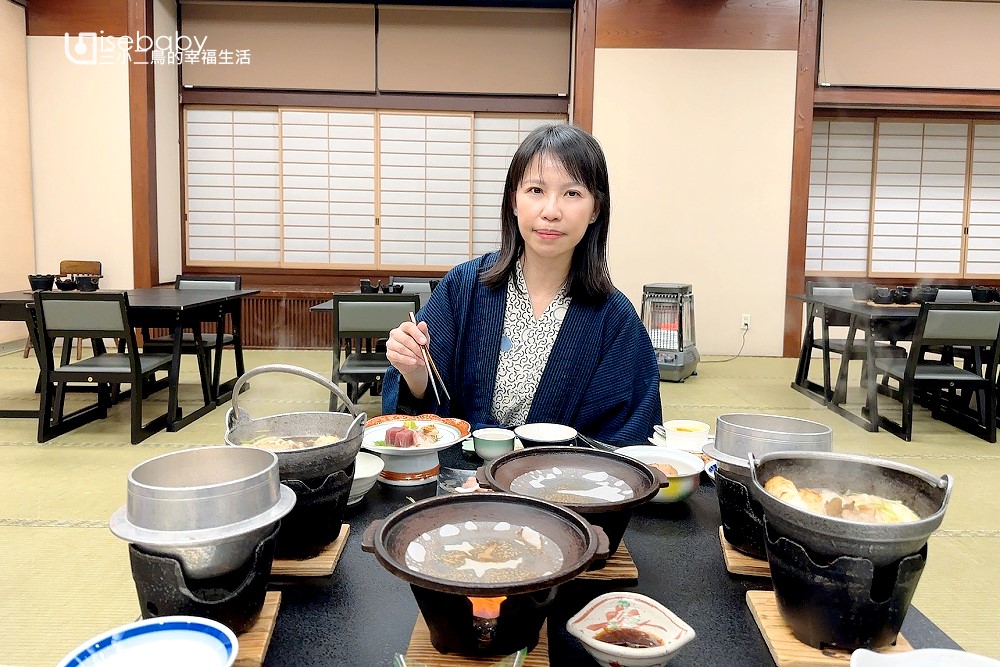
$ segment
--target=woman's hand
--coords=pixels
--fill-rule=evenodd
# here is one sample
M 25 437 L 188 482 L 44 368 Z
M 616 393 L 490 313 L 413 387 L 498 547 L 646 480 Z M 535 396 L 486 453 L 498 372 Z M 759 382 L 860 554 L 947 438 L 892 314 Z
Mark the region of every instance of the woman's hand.
M 390 331 L 389 339 L 386 345 L 387 359 L 401 374 L 414 398 L 422 399 L 426 391 L 428 380 L 428 371 L 424 363 L 421 347 L 429 342 L 429 333 L 425 321 L 416 325 L 408 321 L 402 323 L 396 328 Z

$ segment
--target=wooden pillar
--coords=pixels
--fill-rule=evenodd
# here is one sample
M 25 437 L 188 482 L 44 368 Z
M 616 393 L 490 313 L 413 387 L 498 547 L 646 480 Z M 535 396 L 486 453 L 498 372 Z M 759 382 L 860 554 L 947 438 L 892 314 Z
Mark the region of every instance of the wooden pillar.
M 594 80 L 597 15 L 597 0 L 577 0 L 575 7 L 575 46 L 573 76 L 574 78 L 571 122 L 590 132 L 593 124 Z
M 785 311 L 783 343 L 783 357 L 798 357 L 801 342 L 802 320 L 802 303 L 790 297 L 794 294 L 802 294 L 805 290 L 805 261 L 810 172 L 813 107 L 817 76 L 820 0 L 802 0 L 800 10 L 796 92 L 795 106 L 790 211 L 788 240 Z
M 149 52 L 137 53 L 133 51 L 128 74 L 129 86 L 133 255 L 134 287 L 149 287 L 159 283 L 156 185 L 156 169 L 154 99 L 154 65 L 144 62 L 149 59 Z M 118 0 L 127 3 L 127 16 L 128 34 L 154 36 L 152 0 Z

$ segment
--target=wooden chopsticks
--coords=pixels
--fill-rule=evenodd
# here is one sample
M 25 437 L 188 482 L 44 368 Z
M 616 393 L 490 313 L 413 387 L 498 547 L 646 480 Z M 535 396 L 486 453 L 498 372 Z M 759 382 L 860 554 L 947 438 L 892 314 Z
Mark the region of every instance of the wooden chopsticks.
M 443 381 L 443 379 L 426 345 L 421 345 L 421 349 L 426 368 L 428 369 L 429 379 L 432 388 L 436 399 L 439 405 L 442 403 L 438 388 L 440 385 L 440 392 L 444 394 L 445 398 L 450 401 L 451 397 Z M 415 326 L 417 323 L 414 313 L 410 312 L 408 317 Z

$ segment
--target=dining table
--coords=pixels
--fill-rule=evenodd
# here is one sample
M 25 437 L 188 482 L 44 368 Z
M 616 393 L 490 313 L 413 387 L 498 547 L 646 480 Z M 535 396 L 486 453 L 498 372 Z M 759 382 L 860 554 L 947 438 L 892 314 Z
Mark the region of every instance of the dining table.
M 647 504 L 635 510 L 623 539 L 638 570 L 638 583 L 574 579 L 559 586 L 546 623 L 549 663 L 554 667 L 584 667 L 597 664 L 566 628 L 566 621 L 594 597 L 612 591 L 635 591 L 656 599 L 690 625 L 697 636 L 670 661 L 671 667 L 757 667 L 774 664 L 769 649 L 747 605 L 747 591 L 771 590 L 770 578 L 735 576 L 727 571 L 719 538 L 720 514 L 714 484 L 703 474 L 701 486 L 684 502 L 669 504 Z M 406 654 L 418 608 L 408 585 L 381 566 L 374 554 L 363 552 L 360 543 L 365 527 L 409 503 L 437 495 L 436 483 L 407 487 L 391 486 L 379 481 L 358 505 L 348 507 L 346 519 L 351 528 L 347 544 L 332 576 L 307 579 L 276 579 L 271 585 L 283 594 L 276 622 L 264 663 L 265 667 L 351 665 L 392 666 L 395 654 Z M 902 634 L 913 647 L 959 648 L 957 643 L 912 605 L 903 623 Z M 483 462 L 458 444 L 440 452 L 441 466 L 474 470 Z
M 825 405 L 831 410 L 868 431 L 878 431 L 878 419 L 874 412 L 876 392 L 880 390 L 877 380 L 875 364 L 867 363 L 864 384 L 866 394 L 865 403 L 860 413 L 846 408 L 848 372 L 853 347 L 859 331 L 863 333 L 867 360 L 876 358 L 876 342 L 887 341 L 894 344 L 911 336 L 921 310 L 918 304 L 880 304 L 840 297 L 805 295 L 793 295 L 793 298 L 806 303 L 806 321 L 795 376 L 791 384 L 792 388 Z M 816 335 L 815 323 L 827 309 L 848 314 L 850 318 L 844 353 L 842 354 L 832 395 L 828 396 L 824 387 L 808 379 Z M 820 333 L 825 366 L 829 362 L 829 330 L 824 324 Z M 825 374 L 832 373 L 827 366 Z M 884 387 L 881 391 L 891 391 Z
M 258 293 L 257 289 L 187 289 L 179 290 L 172 287 L 138 288 L 127 290 L 129 323 L 136 328 L 166 328 L 172 333 L 174 341 L 169 379 L 175 385 L 179 383 L 182 348 L 181 341 L 185 330 L 193 330 L 196 339 L 200 339 L 202 325 L 206 323 L 220 324 L 227 315 L 231 318 L 234 354 L 241 360 L 243 355 L 241 332 L 243 299 Z M 168 404 L 167 431 L 177 431 L 230 399 L 237 377 L 213 387 L 205 356 L 199 353 L 199 368 L 203 404 L 186 414 L 177 401 L 175 392 L 171 392 Z M 38 342 L 34 316 L 33 291 L 18 290 L 0 293 L 0 321 L 24 321 L 36 350 Z M 0 417 L 38 418 L 38 409 L 30 410 L 0 410 Z M 70 345 L 63 345 L 62 364 L 69 363 Z M 215 355 L 222 353 L 222 336 L 217 336 Z

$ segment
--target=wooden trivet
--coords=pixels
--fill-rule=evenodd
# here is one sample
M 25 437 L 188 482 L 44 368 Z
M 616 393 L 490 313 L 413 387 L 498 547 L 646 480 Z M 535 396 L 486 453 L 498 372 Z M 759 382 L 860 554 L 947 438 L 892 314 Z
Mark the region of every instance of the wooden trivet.
M 491 665 L 501 660 L 503 656 L 494 656 L 482 658 L 439 653 L 431 644 L 429 630 L 422 615 L 418 613 L 407 651 L 405 656 L 407 660 L 413 660 L 429 667 L 468 667 L 480 665 Z M 535 648 L 525 656 L 524 667 L 549 667 L 549 659 L 546 622 L 541 626 L 539 641 Z
M 274 558 L 271 572 L 272 576 L 305 577 L 320 577 L 332 575 L 346 545 L 350 531 L 349 524 L 344 523 L 336 540 L 327 545 L 320 553 L 311 558 L 300 560 Z
M 796 639 L 780 614 L 774 591 L 748 591 L 746 596 L 749 608 L 763 636 L 777 667 L 809 667 L 844 666 L 850 664 L 851 652 L 831 649 L 820 650 L 809 646 Z M 900 653 L 913 650 L 908 641 L 900 633 L 895 646 L 876 650 L 880 653 Z
M 866 303 L 870 306 L 879 307 L 893 306 L 894 307 L 915 307 L 919 308 L 922 304 L 918 303 L 898 304 L 896 303 L 884 304 L 879 304 L 869 299 Z
M 579 575 L 576 579 L 587 580 L 630 582 L 637 583 L 639 574 L 633 559 L 623 540 L 614 554 L 608 560 L 605 566 L 599 570 L 587 571 Z
M 268 591 L 265 596 L 263 607 L 253 625 L 238 636 L 239 651 L 233 667 L 260 667 L 264 661 L 276 622 L 278 612 L 280 605 L 281 595 L 280 591 Z
M 719 535 L 726 567 L 730 573 L 747 576 L 770 577 L 769 561 L 755 558 L 741 552 L 731 545 L 725 538 L 723 527 L 719 527 Z

